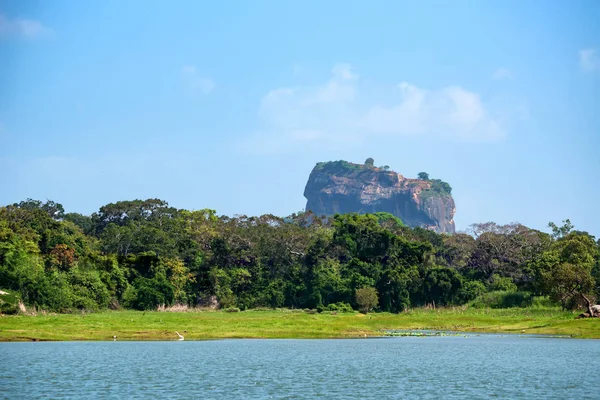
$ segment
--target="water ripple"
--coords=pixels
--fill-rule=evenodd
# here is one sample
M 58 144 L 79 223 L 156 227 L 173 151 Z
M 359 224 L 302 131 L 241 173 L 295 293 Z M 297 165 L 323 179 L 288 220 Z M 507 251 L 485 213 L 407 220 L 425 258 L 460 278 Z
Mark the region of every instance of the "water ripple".
M 360 340 L 238 340 L 195 342 L 74 342 L 0 343 L 0 398 L 142 399 L 151 398 L 253 399 L 302 399 L 325 398 L 349 399 L 402 398 L 436 399 L 481 398 L 541 398 L 548 399 L 581 398 L 600 398 L 596 386 L 585 381 L 597 372 L 600 365 L 600 341 L 544 338 L 482 336 L 468 337 L 412 337 Z

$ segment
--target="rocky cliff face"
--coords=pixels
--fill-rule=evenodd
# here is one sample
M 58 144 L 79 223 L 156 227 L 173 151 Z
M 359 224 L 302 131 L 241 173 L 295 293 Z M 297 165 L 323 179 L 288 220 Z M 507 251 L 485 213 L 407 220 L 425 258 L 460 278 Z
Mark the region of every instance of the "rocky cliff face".
M 388 212 L 398 217 L 409 226 L 418 226 L 434 230 L 439 233 L 455 233 L 455 226 L 453 218 L 455 211 L 455 203 L 450 193 L 451 189 L 446 183 L 438 180 L 429 180 L 409 179 L 393 171 L 340 161 L 334 162 L 318 163 L 311 172 L 303 195 L 307 198 L 306 210 L 310 210 L 319 215 L 329 215 L 354 212 L 363 213 Z

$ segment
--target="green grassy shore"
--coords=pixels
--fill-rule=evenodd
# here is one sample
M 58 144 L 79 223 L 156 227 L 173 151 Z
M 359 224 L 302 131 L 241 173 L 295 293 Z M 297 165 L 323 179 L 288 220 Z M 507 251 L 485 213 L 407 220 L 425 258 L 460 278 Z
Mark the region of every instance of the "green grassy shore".
M 42 315 L 30 316 L 20 315 L 0 317 L 0 341 L 87 340 L 112 340 L 114 335 L 119 340 L 177 340 L 176 331 L 182 333 L 187 340 L 235 338 L 351 338 L 382 335 L 382 329 L 424 329 L 472 332 L 567 335 L 578 338 L 600 338 L 600 319 L 575 319 L 573 313 L 556 310 L 518 309 L 456 309 L 428 310 L 420 309 L 399 314 L 379 313 L 362 314 L 356 313 L 330 313 L 312 314 L 296 310 L 249 311 L 233 313 L 219 311 L 213 312 L 164 312 L 108 311 L 99 313 Z

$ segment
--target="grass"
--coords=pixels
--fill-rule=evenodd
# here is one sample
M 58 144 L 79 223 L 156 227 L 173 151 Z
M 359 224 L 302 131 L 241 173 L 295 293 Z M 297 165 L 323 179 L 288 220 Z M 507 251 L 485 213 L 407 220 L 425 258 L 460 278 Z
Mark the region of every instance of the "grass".
M 600 338 L 600 319 L 574 319 L 574 314 L 554 309 L 468 309 L 456 308 L 435 310 L 417 309 L 400 314 L 374 313 L 365 315 L 357 313 L 323 314 L 310 314 L 297 310 L 248 311 L 235 313 L 219 312 L 167 312 L 107 311 L 98 313 L 42 315 L 33 316 L 17 315 L 0 317 L 0 341 L 65 340 L 112 340 L 114 335 L 120 340 L 173 340 L 177 338 L 175 331 L 179 331 L 188 339 L 257 338 L 348 338 L 381 335 L 381 330 L 392 329 L 425 329 L 473 332 L 520 333 L 566 335 L 581 338 Z

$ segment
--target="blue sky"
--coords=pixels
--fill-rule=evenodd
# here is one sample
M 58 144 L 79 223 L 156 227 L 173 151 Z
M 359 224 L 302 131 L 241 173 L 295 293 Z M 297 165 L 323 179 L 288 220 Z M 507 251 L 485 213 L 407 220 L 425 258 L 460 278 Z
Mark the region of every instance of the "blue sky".
M 90 214 L 105 204 L 119 200 L 158 197 L 179 208 L 214 208 L 221 214 L 289 214 L 305 208 L 303 189 L 315 162 L 342 159 L 362 163 L 368 156 L 410 178 L 422 171 L 451 183 L 457 207 L 456 224 L 461 231 L 473 222 L 518 222 L 544 231 L 548 222 L 570 218 L 576 227 L 600 237 L 600 214 L 598 210 L 600 157 L 600 1 L 419 1 L 255 1 L 251 2 L 147 1 L 0 1 L 0 171 L 0 205 L 31 198 L 60 201 L 67 210 Z

